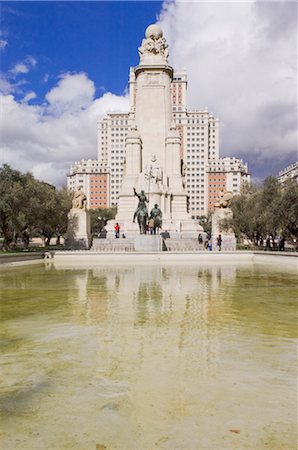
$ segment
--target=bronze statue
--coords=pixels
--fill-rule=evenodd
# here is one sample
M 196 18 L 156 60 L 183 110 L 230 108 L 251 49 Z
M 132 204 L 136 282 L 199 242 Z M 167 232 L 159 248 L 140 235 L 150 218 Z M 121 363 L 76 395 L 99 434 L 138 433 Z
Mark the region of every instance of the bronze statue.
M 138 206 L 134 214 L 133 221 L 134 223 L 137 216 L 140 232 L 140 234 L 146 234 L 147 230 L 147 221 L 149 216 L 146 204 L 146 202 L 148 203 L 149 202 L 143 189 L 140 193 L 139 195 L 136 191 L 134 187 L 133 189 L 134 191 L 134 195 L 138 197 L 139 201 Z
M 158 204 L 155 204 L 153 209 L 151 210 L 150 215 L 154 222 L 153 229 L 153 234 L 156 234 L 156 229 L 157 229 L 161 228 L 162 224 L 162 212 L 158 206 Z

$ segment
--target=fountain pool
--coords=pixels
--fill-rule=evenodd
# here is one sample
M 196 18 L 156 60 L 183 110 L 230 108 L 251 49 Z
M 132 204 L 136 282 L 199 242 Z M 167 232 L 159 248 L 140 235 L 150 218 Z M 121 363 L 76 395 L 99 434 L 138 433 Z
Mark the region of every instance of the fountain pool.
M 0 270 L 2 336 L 1 439 L 4 449 L 41 450 L 88 449 L 133 450 L 172 449 L 190 450 L 209 449 L 296 449 L 296 398 L 297 390 L 296 351 L 296 306 L 297 294 L 296 273 L 291 270 L 284 271 L 276 266 L 223 264 L 175 264 L 66 266 L 49 263 Z

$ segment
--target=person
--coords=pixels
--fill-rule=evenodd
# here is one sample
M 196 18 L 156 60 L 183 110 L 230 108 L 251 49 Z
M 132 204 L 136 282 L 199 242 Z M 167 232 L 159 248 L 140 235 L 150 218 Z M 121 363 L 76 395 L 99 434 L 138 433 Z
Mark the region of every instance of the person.
M 205 249 L 208 250 L 209 248 L 209 241 L 210 241 L 208 237 L 208 236 L 207 234 L 204 244 Z
M 165 231 L 161 233 L 161 237 L 164 239 L 166 239 L 170 238 L 170 232 L 169 234 L 168 230 L 165 230 Z
M 148 204 L 149 200 L 147 198 L 145 193 L 144 190 L 141 190 L 140 194 L 137 193 L 135 189 L 133 187 L 134 195 L 138 197 L 139 201 L 137 208 L 134 214 L 133 221 L 134 222 L 140 210 L 144 210 L 147 214 L 148 215 L 147 207 L 146 205 L 146 201 Z
M 270 251 L 272 250 L 271 243 L 271 239 L 269 233 L 266 238 L 265 247 L 265 251 L 270 250 Z
M 148 224 L 149 228 L 149 233 L 152 235 L 154 232 L 154 219 L 151 217 L 149 220 Z
M 203 242 L 203 239 L 201 233 L 199 233 L 198 238 L 199 245 L 200 244 L 204 243 Z
M 283 235 L 280 236 L 279 245 L 279 251 L 285 251 L 285 239 Z
M 115 238 L 119 238 L 120 236 L 120 227 L 118 222 L 117 222 L 114 228 L 115 230 Z
M 219 251 L 221 251 L 222 245 L 222 241 L 221 234 L 219 234 L 219 236 L 217 238 L 217 246 Z

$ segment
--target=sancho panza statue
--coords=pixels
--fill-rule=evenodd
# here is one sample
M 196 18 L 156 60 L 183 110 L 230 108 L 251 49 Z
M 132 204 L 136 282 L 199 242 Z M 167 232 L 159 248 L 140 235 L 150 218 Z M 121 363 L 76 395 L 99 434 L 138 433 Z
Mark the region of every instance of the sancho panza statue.
M 156 228 L 158 228 L 158 229 L 162 227 L 162 212 L 158 206 L 158 204 L 155 204 L 153 209 L 151 210 L 150 215 L 151 219 L 153 219 L 153 231 L 155 235 L 156 233 Z

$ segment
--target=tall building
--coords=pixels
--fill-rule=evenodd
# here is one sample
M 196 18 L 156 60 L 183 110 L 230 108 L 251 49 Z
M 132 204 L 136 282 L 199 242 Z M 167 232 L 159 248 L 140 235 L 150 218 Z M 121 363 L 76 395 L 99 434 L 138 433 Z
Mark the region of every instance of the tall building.
M 298 182 L 298 162 L 295 163 L 289 166 L 283 170 L 279 172 L 278 179 L 281 184 L 285 183 L 288 179 L 291 179 L 296 180 L 297 184 Z
M 208 207 L 208 211 L 212 211 L 215 203 L 218 197 L 218 191 L 221 189 L 232 192 L 235 195 L 239 194 L 241 190 L 241 186 L 246 182 L 250 183 L 251 180 L 251 176 L 248 170 L 247 164 L 241 160 L 234 157 L 224 157 L 226 158 L 214 159 L 213 161 L 211 158 L 206 166 L 206 170 L 208 186 L 208 195 L 207 199 Z
M 76 162 L 71 166 L 70 173 L 67 177 L 67 188 L 74 191 L 80 188 L 85 194 L 87 198 L 87 209 L 105 208 L 109 207 L 109 170 L 106 165 L 103 164 L 97 160 L 90 160 L 92 159 L 84 160 Z

